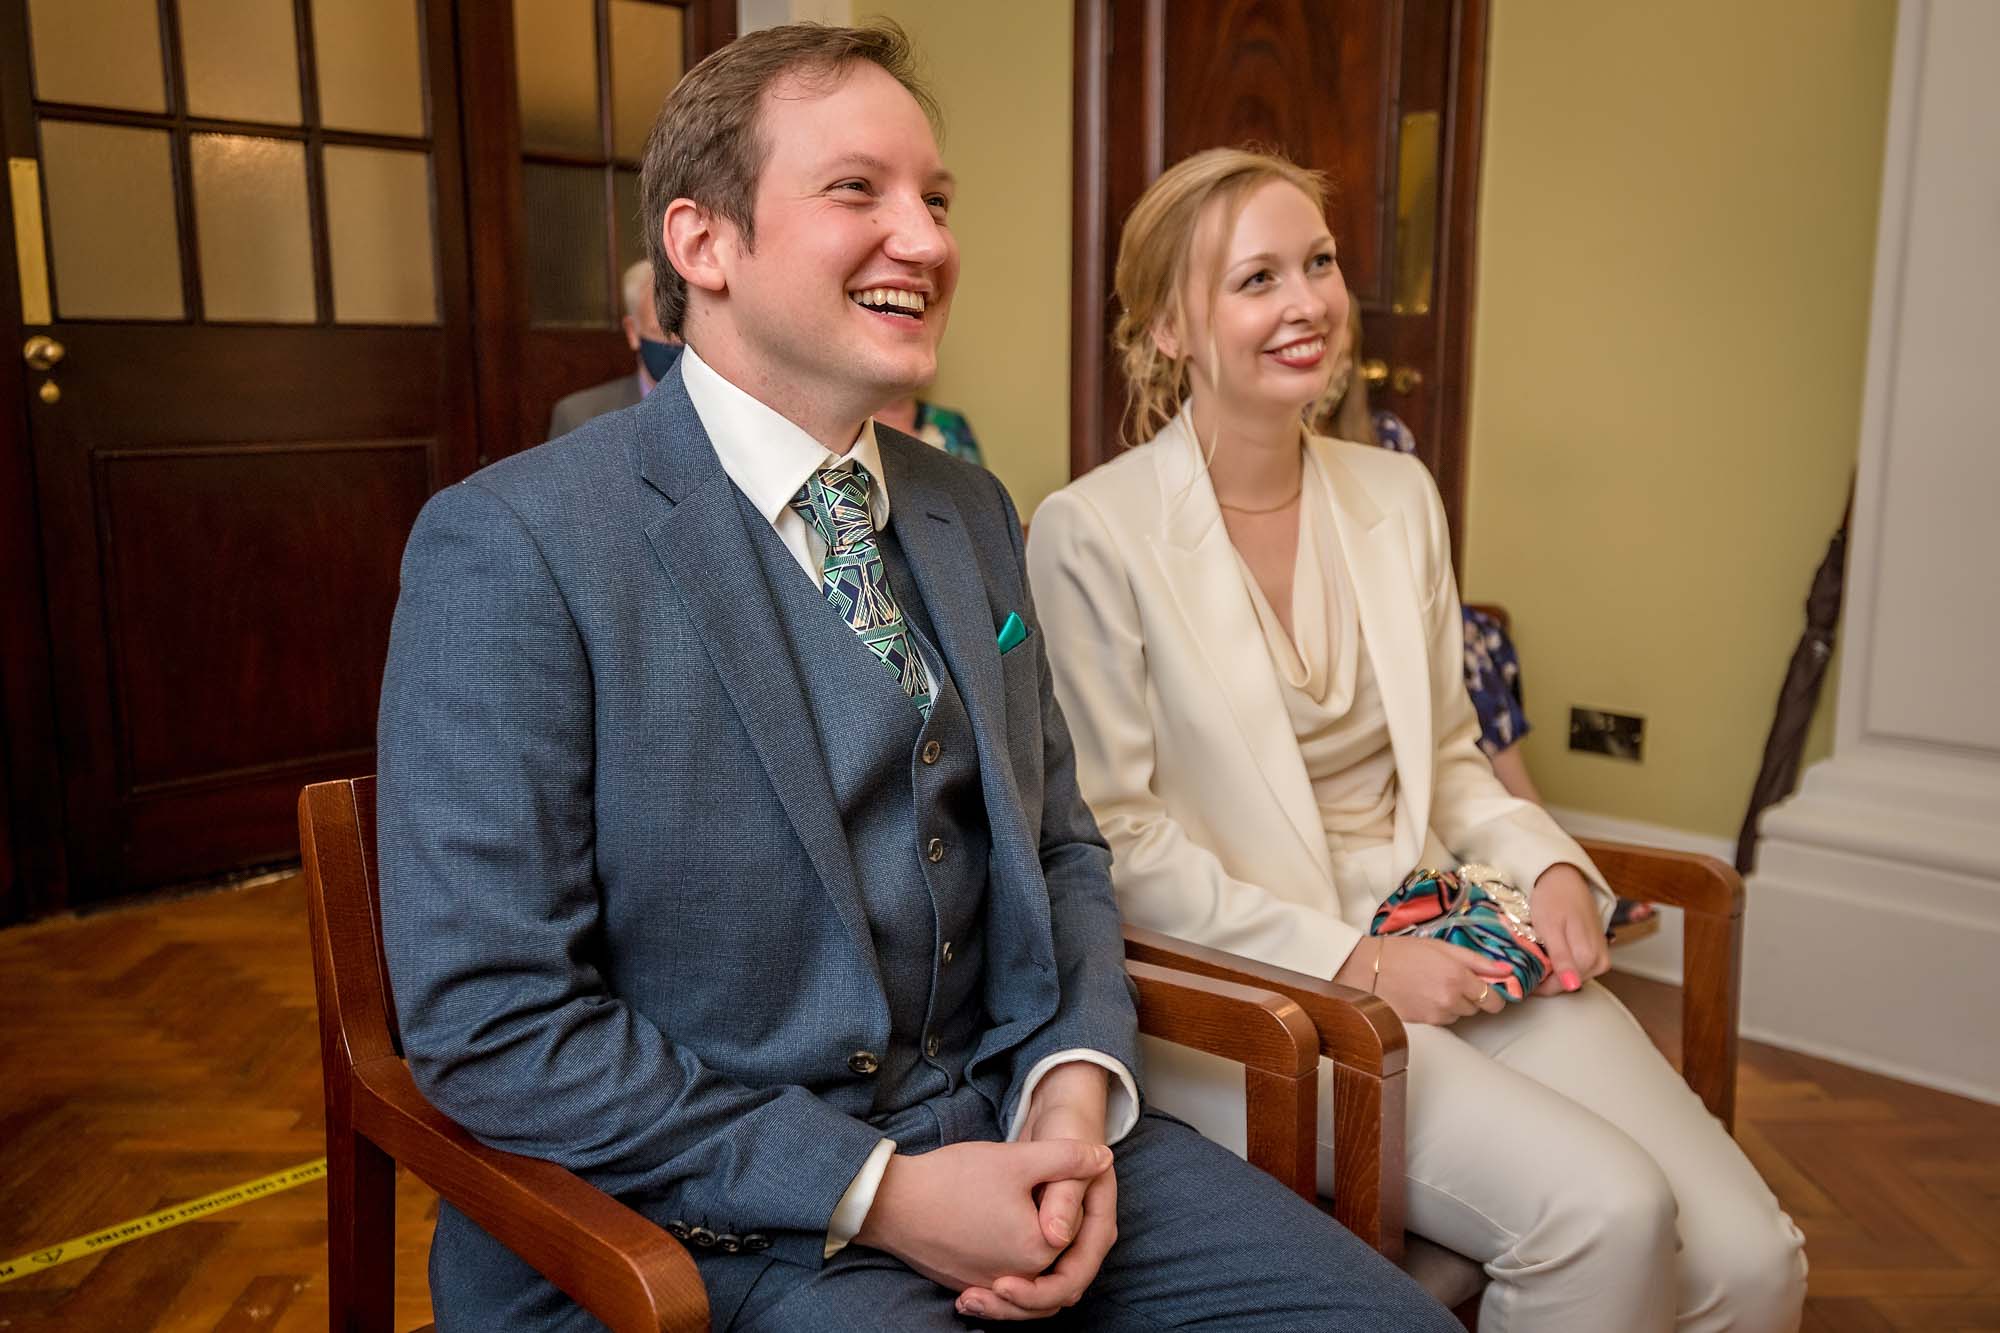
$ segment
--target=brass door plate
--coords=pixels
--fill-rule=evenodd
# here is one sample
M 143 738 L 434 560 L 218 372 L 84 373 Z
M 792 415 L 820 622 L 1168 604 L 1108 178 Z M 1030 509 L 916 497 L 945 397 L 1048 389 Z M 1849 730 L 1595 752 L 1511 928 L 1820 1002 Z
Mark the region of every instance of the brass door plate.
M 34 158 L 12 157 L 9 161 L 9 181 L 23 325 L 48 325 L 53 321 L 46 257 L 46 241 L 43 223 L 38 162 Z

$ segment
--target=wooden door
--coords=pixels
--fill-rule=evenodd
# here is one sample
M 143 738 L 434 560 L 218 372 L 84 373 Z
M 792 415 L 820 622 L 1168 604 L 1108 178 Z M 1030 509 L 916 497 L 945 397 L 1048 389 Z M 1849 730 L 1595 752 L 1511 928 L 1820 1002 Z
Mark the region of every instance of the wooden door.
M 635 372 L 635 357 L 619 329 L 623 311 L 619 279 L 627 265 L 646 256 L 637 189 L 644 143 L 663 99 L 687 67 L 734 37 L 735 0 L 497 0 L 463 7 L 462 34 L 477 307 L 482 456 L 502 456 L 544 441 L 553 404 L 566 394 Z
M 1116 315 L 1111 283 L 1119 231 L 1138 194 L 1169 164 L 1205 147 L 1251 143 L 1274 145 L 1333 180 L 1330 216 L 1345 279 L 1362 306 L 1366 358 L 1379 362 L 1371 399 L 1405 419 L 1438 480 L 1455 535 L 1462 515 L 1468 340 L 1487 3 L 1481 0 L 1078 0 L 1076 8 L 1075 220 L 1072 297 L 1072 473 L 1080 475 L 1118 450 L 1126 399 L 1107 338 Z
M 35 528 L 55 762 L 68 886 L 44 884 L 26 911 L 86 905 L 126 891 L 297 856 L 293 804 L 302 782 L 372 770 L 376 699 L 404 536 L 427 494 L 473 465 L 471 319 L 451 0 L 0 0 L 0 125 L 9 158 L 17 289 L 4 318 L 17 333 L 4 386 L 18 391 L 34 499 L 23 509 Z M 19 588 L 8 598 L 10 634 L 21 628 Z

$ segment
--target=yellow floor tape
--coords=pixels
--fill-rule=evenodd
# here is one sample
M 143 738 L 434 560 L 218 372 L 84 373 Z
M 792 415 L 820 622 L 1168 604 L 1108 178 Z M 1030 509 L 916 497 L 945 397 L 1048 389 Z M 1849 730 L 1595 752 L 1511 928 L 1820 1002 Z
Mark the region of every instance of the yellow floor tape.
M 328 1166 L 325 1157 L 277 1173 L 238 1185 L 80 1237 L 0 1262 L 0 1284 L 119 1246 L 129 1241 L 324 1177 Z

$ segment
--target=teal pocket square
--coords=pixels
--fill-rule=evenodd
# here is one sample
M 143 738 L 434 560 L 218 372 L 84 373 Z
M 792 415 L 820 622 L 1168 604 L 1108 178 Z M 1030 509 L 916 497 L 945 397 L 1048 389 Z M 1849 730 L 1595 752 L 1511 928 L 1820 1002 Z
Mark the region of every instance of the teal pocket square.
M 1024 641 L 1027 636 L 1027 630 L 1018 613 L 1010 612 L 998 633 L 997 642 L 1000 653 L 1004 655 Z

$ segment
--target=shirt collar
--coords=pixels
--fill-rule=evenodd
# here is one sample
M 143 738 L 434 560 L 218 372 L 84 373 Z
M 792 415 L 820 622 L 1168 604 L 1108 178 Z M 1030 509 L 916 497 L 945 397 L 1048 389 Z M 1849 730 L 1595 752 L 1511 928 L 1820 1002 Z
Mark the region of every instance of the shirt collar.
M 786 417 L 721 376 L 688 345 L 678 359 L 687 392 L 725 472 L 768 523 L 776 524 L 807 479 L 816 471 L 844 461 Z M 888 484 L 883 469 L 872 417 L 866 422 L 845 456 L 864 466 L 873 480 L 870 492 L 870 517 L 878 531 L 888 523 L 890 510 Z

